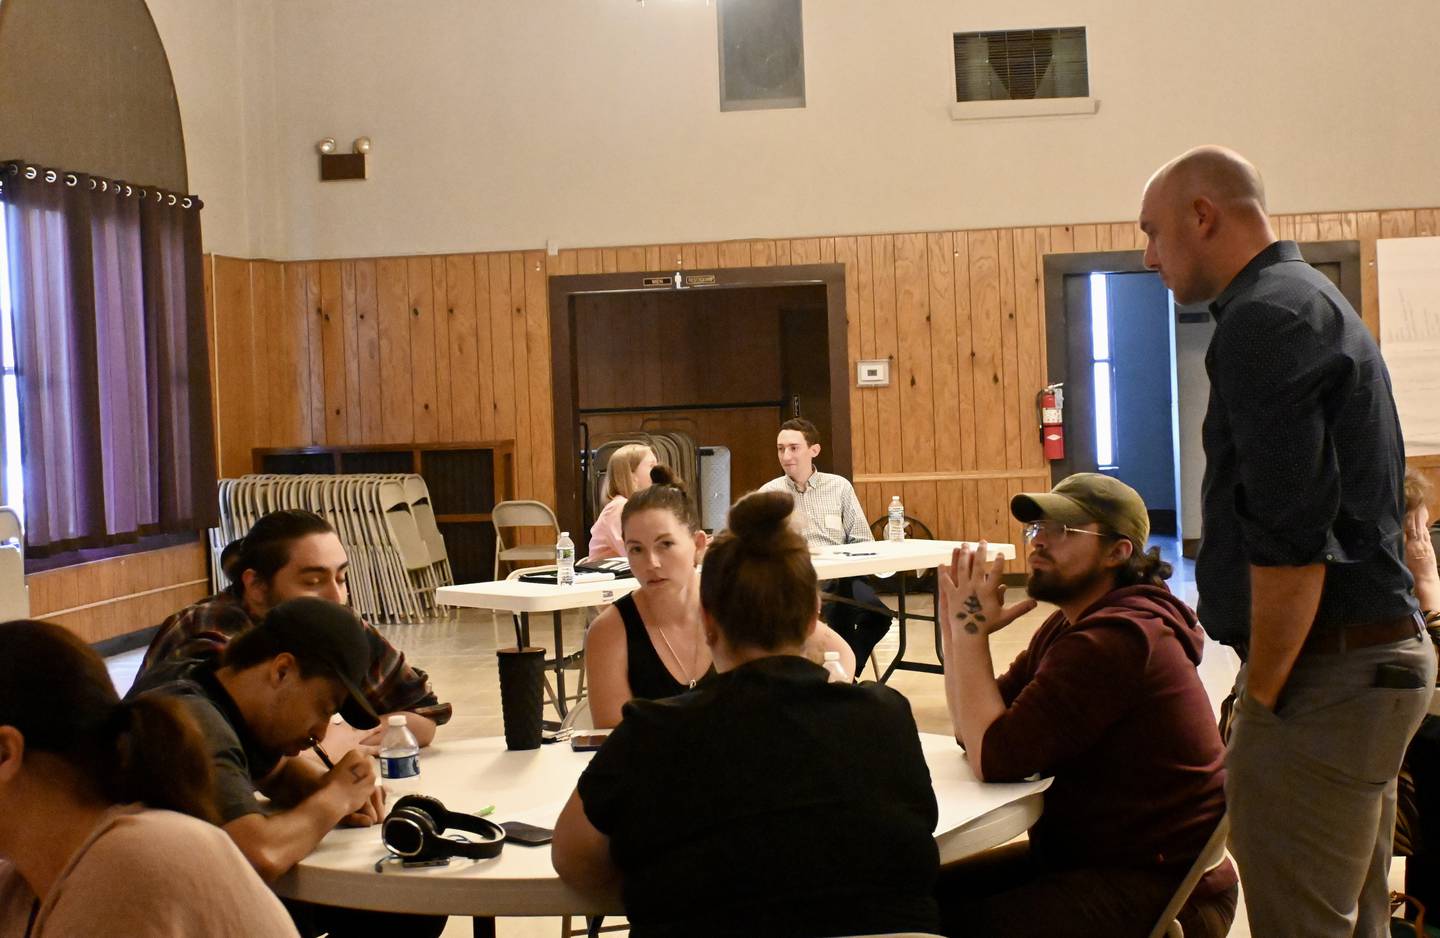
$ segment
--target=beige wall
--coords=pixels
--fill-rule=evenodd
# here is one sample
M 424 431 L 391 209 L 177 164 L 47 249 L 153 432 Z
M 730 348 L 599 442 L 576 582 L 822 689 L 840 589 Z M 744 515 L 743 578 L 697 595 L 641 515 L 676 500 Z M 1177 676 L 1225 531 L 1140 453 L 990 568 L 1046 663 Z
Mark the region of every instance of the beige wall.
M 273 203 L 265 189 L 274 155 L 273 61 L 271 57 L 274 0 L 146 0 L 169 59 L 184 128 L 190 189 L 206 202 L 202 220 L 206 251 L 255 255 L 261 248 L 252 234 L 256 219 L 267 217 L 267 206 Z
M 1439 6 L 1430 0 L 1390 0 L 1377 4 L 1218 0 L 1205 4 L 1107 0 L 949 1 L 824 0 L 806 4 L 807 109 L 721 114 L 717 106 L 715 7 L 693 0 L 526 0 L 429 0 L 421 6 L 384 0 L 246 0 L 245 7 L 274 13 L 273 31 L 253 30 L 243 61 L 246 106 L 274 119 L 273 141 L 259 135 L 246 144 L 249 154 L 275 163 L 252 168 L 250 256 L 317 258 L 539 247 L 553 237 L 567 246 L 1068 223 L 1132 217 L 1139 187 L 1155 164 L 1194 142 L 1223 141 L 1245 150 L 1266 170 L 1276 213 L 1440 204 L 1429 137 L 1440 120 Z M 1094 117 L 954 123 L 946 110 L 953 86 L 949 33 L 956 29 L 1082 24 L 1090 29 L 1093 91 L 1102 104 Z M 186 68 L 188 53 L 172 50 L 187 131 L 207 101 L 221 111 L 234 103 L 223 81 L 231 53 L 223 48 L 204 70 Z M 319 184 L 313 143 L 329 133 L 343 143 L 365 133 L 375 141 L 368 182 Z M 228 7 L 220 0 L 151 0 L 183 43 L 223 31 L 200 7 Z M 192 173 L 217 214 L 243 211 L 211 169 L 232 168 L 235 154 L 210 152 L 192 138 Z

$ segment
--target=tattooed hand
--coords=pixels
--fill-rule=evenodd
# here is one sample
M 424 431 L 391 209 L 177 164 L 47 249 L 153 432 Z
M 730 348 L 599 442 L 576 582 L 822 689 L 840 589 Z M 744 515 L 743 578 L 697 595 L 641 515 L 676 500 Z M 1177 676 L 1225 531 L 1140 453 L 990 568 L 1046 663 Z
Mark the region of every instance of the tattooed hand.
M 1004 558 L 998 555 L 988 564 L 984 559 L 988 545 L 983 540 L 975 551 L 963 546 L 954 552 L 951 563 L 939 568 L 942 604 L 941 611 L 946 623 L 947 632 L 952 638 L 986 636 L 1003 628 L 1036 606 L 1035 600 L 1027 599 L 1008 607 L 1004 605 L 1005 586 L 1002 581 Z

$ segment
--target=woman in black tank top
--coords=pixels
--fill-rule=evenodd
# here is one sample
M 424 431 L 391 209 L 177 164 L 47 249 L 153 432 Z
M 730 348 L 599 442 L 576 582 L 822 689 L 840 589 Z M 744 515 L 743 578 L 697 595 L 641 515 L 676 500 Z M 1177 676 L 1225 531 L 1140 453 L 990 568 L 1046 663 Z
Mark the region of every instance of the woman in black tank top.
M 634 494 L 624 508 L 621 521 L 625 555 L 641 587 L 600 614 L 590 626 L 586 641 L 586 670 L 592 718 L 596 728 L 612 728 L 620 722 L 622 706 L 631 699 L 660 699 L 685 693 L 714 673 L 709 646 L 705 643 L 696 563 L 708 542 L 692 503 L 664 466 L 651 471 L 655 484 Z M 846 674 L 854 674 L 854 654 L 842 638 L 822 623 L 817 624 L 806 650 L 818 663 L 826 651 L 838 651 Z

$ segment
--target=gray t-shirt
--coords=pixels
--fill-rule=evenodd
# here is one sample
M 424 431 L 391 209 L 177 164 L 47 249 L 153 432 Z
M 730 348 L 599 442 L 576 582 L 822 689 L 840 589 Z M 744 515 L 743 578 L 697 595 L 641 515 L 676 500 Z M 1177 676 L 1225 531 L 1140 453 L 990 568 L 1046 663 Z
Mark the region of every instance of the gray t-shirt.
M 234 701 L 215 677 L 214 662 L 192 662 L 189 667 L 180 667 L 174 680 L 158 685 L 146 693 L 173 695 L 189 710 L 199 726 L 214 767 L 216 803 L 222 825 L 249 814 L 261 813 L 262 809 L 255 796 L 257 781 L 267 776 L 279 761 L 279 756 L 265 749 L 254 736 Z

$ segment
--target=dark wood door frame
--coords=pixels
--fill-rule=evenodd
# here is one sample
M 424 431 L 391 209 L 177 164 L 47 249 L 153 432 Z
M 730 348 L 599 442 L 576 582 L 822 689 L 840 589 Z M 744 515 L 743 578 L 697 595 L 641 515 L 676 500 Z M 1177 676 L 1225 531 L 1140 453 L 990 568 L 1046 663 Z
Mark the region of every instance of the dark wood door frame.
M 1064 382 L 1067 388 L 1071 387 L 1070 356 L 1074 343 L 1083 339 L 1088 343 L 1088 333 L 1079 334 L 1089 327 L 1088 300 L 1085 307 L 1087 314 L 1084 323 L 1071 323 L 1067 314 L 1066 278 L 1094 273 L 1146 273 L 1142 251 L 1113 251 L 1045 255 L 1044 259 L 1047 366 L 1049 383 Z M 1338 264 L 1340 271 L 1340 290 L 1358 313 L 1362 306 L 1359 241 L 1304 242 L 1299 245 L 1303 258 L 1310 264 Z M 1082 434 L 1087 434 L 1093 425 L 1093 401 L 1067 397 L 1065 415 L 1067 458 L 1050 463 L 1052 484 L 1077 471 L 1085 471 L 1085 466 L 1072 466 L 1070 455 L 1076 453 Z M 1081 451 L 1089 452 L 1093 464 L 1093 438 Z
M 843 264 L 778 266 L 677 271 L 667 270 L 612 274 L 552 276 L 548 279 L 553 393 L 556 512 L 563 530 L 577 531 L 582 517 L 582 491 L 578 461 L 581 444 L 578 419 L 579 399 L 574 297 L 587 294 L 654 293 L 742 289 L 764 287 L 823 285 L 826 291 L 830 398 L 832 439 L 825 441 L 830 471 L 849 477 L 852 469 L 849 393 L 849 369 L 844 273 Z

